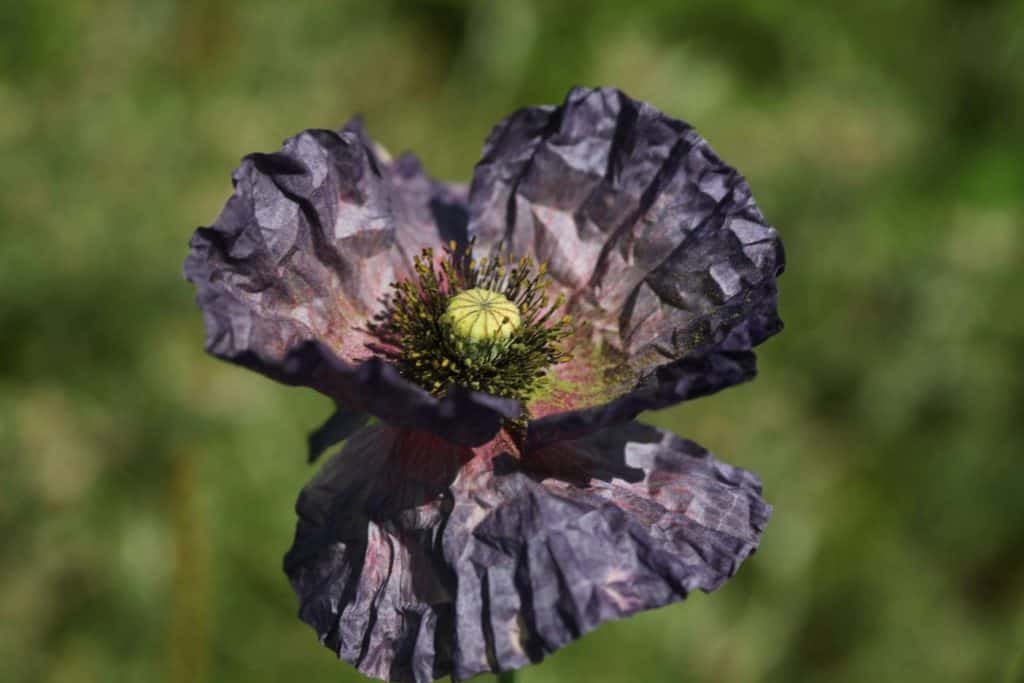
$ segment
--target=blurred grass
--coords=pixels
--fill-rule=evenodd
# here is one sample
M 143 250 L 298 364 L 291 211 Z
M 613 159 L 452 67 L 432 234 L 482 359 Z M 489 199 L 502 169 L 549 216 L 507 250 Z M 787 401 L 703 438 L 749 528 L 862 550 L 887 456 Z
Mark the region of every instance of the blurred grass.
M 247 2 L 36 0 L 5 4 L 0 30 L 0 528 L 0 650 L 4 682 L 360 680 L 301 625 L 279 562 L 292 537 L 294 497 L 311 472 L 303 462 L 304 436 L 329 410 L 313 393 L 285 388 L 203 356 L 201 320 L 179 270 L 192 227 L 211 222 L 230 191 L 229 173 L 244 152 L 270 150 L 302 127 L 336 127 L 356 111 L 364 113 L 372 134 L 393 150 L 414 149 L 437 177 L 467 180 L 489 126 L 518 106 L 559 102 L 571 84 L 612 84 L 696 125 L 718 151 L 747 175 L 763 209 L 785 237 L 791 268 L 781 281 L 786 333 L 764 346 L 758 382 L 649 417 L 762 474 L 775 514 L 760 551 L 721 592 L 605 627 L 521 675 L 521 681 L 1024 681 L 1024 432 L 1020 419 L 1024 395 L 1024 194 L 1024 6 L 1020 2 L 872 1 L 849 5 L 654 0 L 627 6 L 610 0 L 486 2 Z

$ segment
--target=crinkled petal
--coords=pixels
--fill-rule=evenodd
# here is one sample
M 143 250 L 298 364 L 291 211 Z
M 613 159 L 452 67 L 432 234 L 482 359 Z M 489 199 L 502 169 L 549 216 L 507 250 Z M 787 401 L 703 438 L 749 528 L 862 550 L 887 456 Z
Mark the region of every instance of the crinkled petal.
M 366 326 L 379 313 L 390 282 L 410 276 L 411 258 L 424 247 L 465 236 L 467 216 L 463 189 L 430 180 L 410 154 L 389 162 L 356 123 L 340 131 L 308 130 L 286 141 L 278 153 L 249 155 L 234 174 L 235 192 L 212 227 L 196 230 L 185 266 L 186 277 L 195 284 L 206 325 L 206 347 L 214 355 L 257 370 L 282 382 L 312 386 L 325 392 L 349 413 L 367 412 L 398 425 L 434 430 L 460 443 L 480 443 L 492 437 L 503 417 L 519 415 L 516 403 L 458 389 L 442 399 L 432 397 L 373 356 L 367 345 L 376 341 Z
M 693 589 L 710 591 L 719 587 L 755 549 L 770 513 L 754 474 L 721 463 L 699 445 L 634 421 L 519 456 L 515 448 L 499 439 L 479 449 L 460 449 L 428 435 L 378 425 L 359 431 L 302 492 L 297 508 L 301 520 L 284 566 L 301 601 L 301 617 L 316 629 L 323 643 L 368 675 L 392 681 L 429 681 L 450 673 L 458 681 L 483 672 L 511 670 L 536 661 L 606 621 L 681 600 Z
M 308 130 L 288 139 L 278 153 L 248 155 L 233 175 L 235 191 L 213 226 L 196 230 L 185 266 L 186 277 L 196 285 L 197 299 L 205 315 L 208 351 L 232 362 L 244 354 L 254 354 L 268 364 L 279 363 L 302 341 L 319 339 L 331 347 L 336 354 L 352 362 L 366 354 L 366 323 L 377 311 L 389 283 L 402 273 L 406 259 L 396 238 L 397 221 L 393 207 L 397 199 L 387 171 L 355 131 Z
M 483 246 L 536 256 L 570 299 L 568 309 L 580 323 L 573 361 L 558 368 L 556 390 L 531 405 L 531 413 L 542 419 L 530 437 L 537 443 L 554 438 L 571 438 L 653 407 L 662 407 L 750 379 L 755 371 L 751 349 L 781 329 L 776 303 L 776 279 L 785 266 L 781 242 L 756 205 L 746 182 L 736 170 L 723 162 L 689 124 L 672 118 L 613 89 L 576 89 L 570 92 L 563 106 L 522 109 L 498 125 L 489 137 L 471 186 L 469 231 Z

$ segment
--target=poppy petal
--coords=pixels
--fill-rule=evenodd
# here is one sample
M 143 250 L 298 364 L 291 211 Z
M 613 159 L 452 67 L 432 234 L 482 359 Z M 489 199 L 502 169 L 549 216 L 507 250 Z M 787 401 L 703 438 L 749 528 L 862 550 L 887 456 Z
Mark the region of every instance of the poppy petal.
M 721 463 L 697 444 L 633 421 L 521 456 L 510 448 L 461 449 L 429 436 L 378 425 L 359 431 L 302 492 L 297 508 L 301 520 L 284 566 L 301 601 L 300 615 L 338 655 L 372 677 L 396 681 L 427 681 L 450 674 L 458 681 L 483 672 L 509 670 L 537 661 L 604 622 L 683 599 L 691 590 L 713 591 L 721 585 L 756 548 L 770 513 L 755 475 Z
M 212 227 L 196 230 L 185 266 L 186 277 L 195 284 L 206 325 L 206 347 L 212 354 L 250 368 L 286 384 L 311 386 L 325 393 L 349 413 L 369 413 L 400 426 L 434 430 L 458 443 L 477 444 L 492 438 L 502 418 L 520 415 L 518 403 L 456 388 L 439 399 L 399 376 L 394 368 L 375 358 L 367 345 L 377 341 L 367 330 L 368 321 L 378 314 L 390 283 L 411 273 L 411 258 L 424 247 L 465 236 L 466 214 L 464 190 L 429 179 L 411 154 L 389 162 L 356 121 L 341 131 L 309 130 L 287 140 L 277 154 L 250 154 L 234 174 L 235 192 Z
M 570 302 L 566 310 L 579 321 L 573 360 L 554 369 L 559 388 L 530 405 L 531 413 L 542 420 L 533 430 L 534 442 L 573 437 L 652 408 L 662 407 L 748 380 L 756 373 L 751 349 L 782 329 L 777 310 L 776 279 L 785 266 L 782 245 L 775 230 L 767 224 L 742 176 L 719 158 L 694 128 L 614 89 L 572 89 L 561 107 L 524 108 L 499 124 L 489 136 L 471 186 L 469 232 L 483 246 L 541 260 Z

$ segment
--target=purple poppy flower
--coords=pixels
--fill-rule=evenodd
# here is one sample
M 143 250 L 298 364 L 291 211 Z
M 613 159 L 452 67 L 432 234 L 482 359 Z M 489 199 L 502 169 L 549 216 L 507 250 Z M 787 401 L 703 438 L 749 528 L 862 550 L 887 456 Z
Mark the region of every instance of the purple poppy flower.
M 510 670 L 538 660 L 601 623 L 682 599 L 693 589 L 715 590 L 755 548 L 770 513 L 755 475 L 721 463 L 695 443 L 633 421 L 637 414 L 710 393 L 754 377 L 753 347 L 780 330 L 775 282 L 784 264 L 781 242 L 759 211 L 742 176 L 719 159 L 692 127 L 612 89 L 573 89 L 562 106 L 526 108 L 511 115 L 491 132 L 469 189 L 431 180 L 409 154 L 392 161 L 354 123 L 340 131 L 308 130 L 288 140 L 278 153 L 249 155 L 234 175 L 235 191 L 214 226 L 196 231 L 185 267 L 205 316 L 209 352 L 290 384 L 311 386 L 334 399 L 338 411 L 310 440 L 311 456 L 347 436 L 348 441 L 300 494 L 297 534 L 284 566 L 301 602 L 300 615 L 339 656 L 371 676 L 398 682 Z

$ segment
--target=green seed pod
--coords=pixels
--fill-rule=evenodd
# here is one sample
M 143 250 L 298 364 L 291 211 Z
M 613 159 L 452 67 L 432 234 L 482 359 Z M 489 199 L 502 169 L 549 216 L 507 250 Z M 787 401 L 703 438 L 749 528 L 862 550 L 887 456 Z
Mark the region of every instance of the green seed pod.
M 507 346 L 507 342 L 521 325 L 521 319 L 518 307 L 501 293 L 481 288 L 473 288 L 462 292 L 451 298 L 441 320 L 465 346 L 467 353 L 481 360 L 495 360 Z

